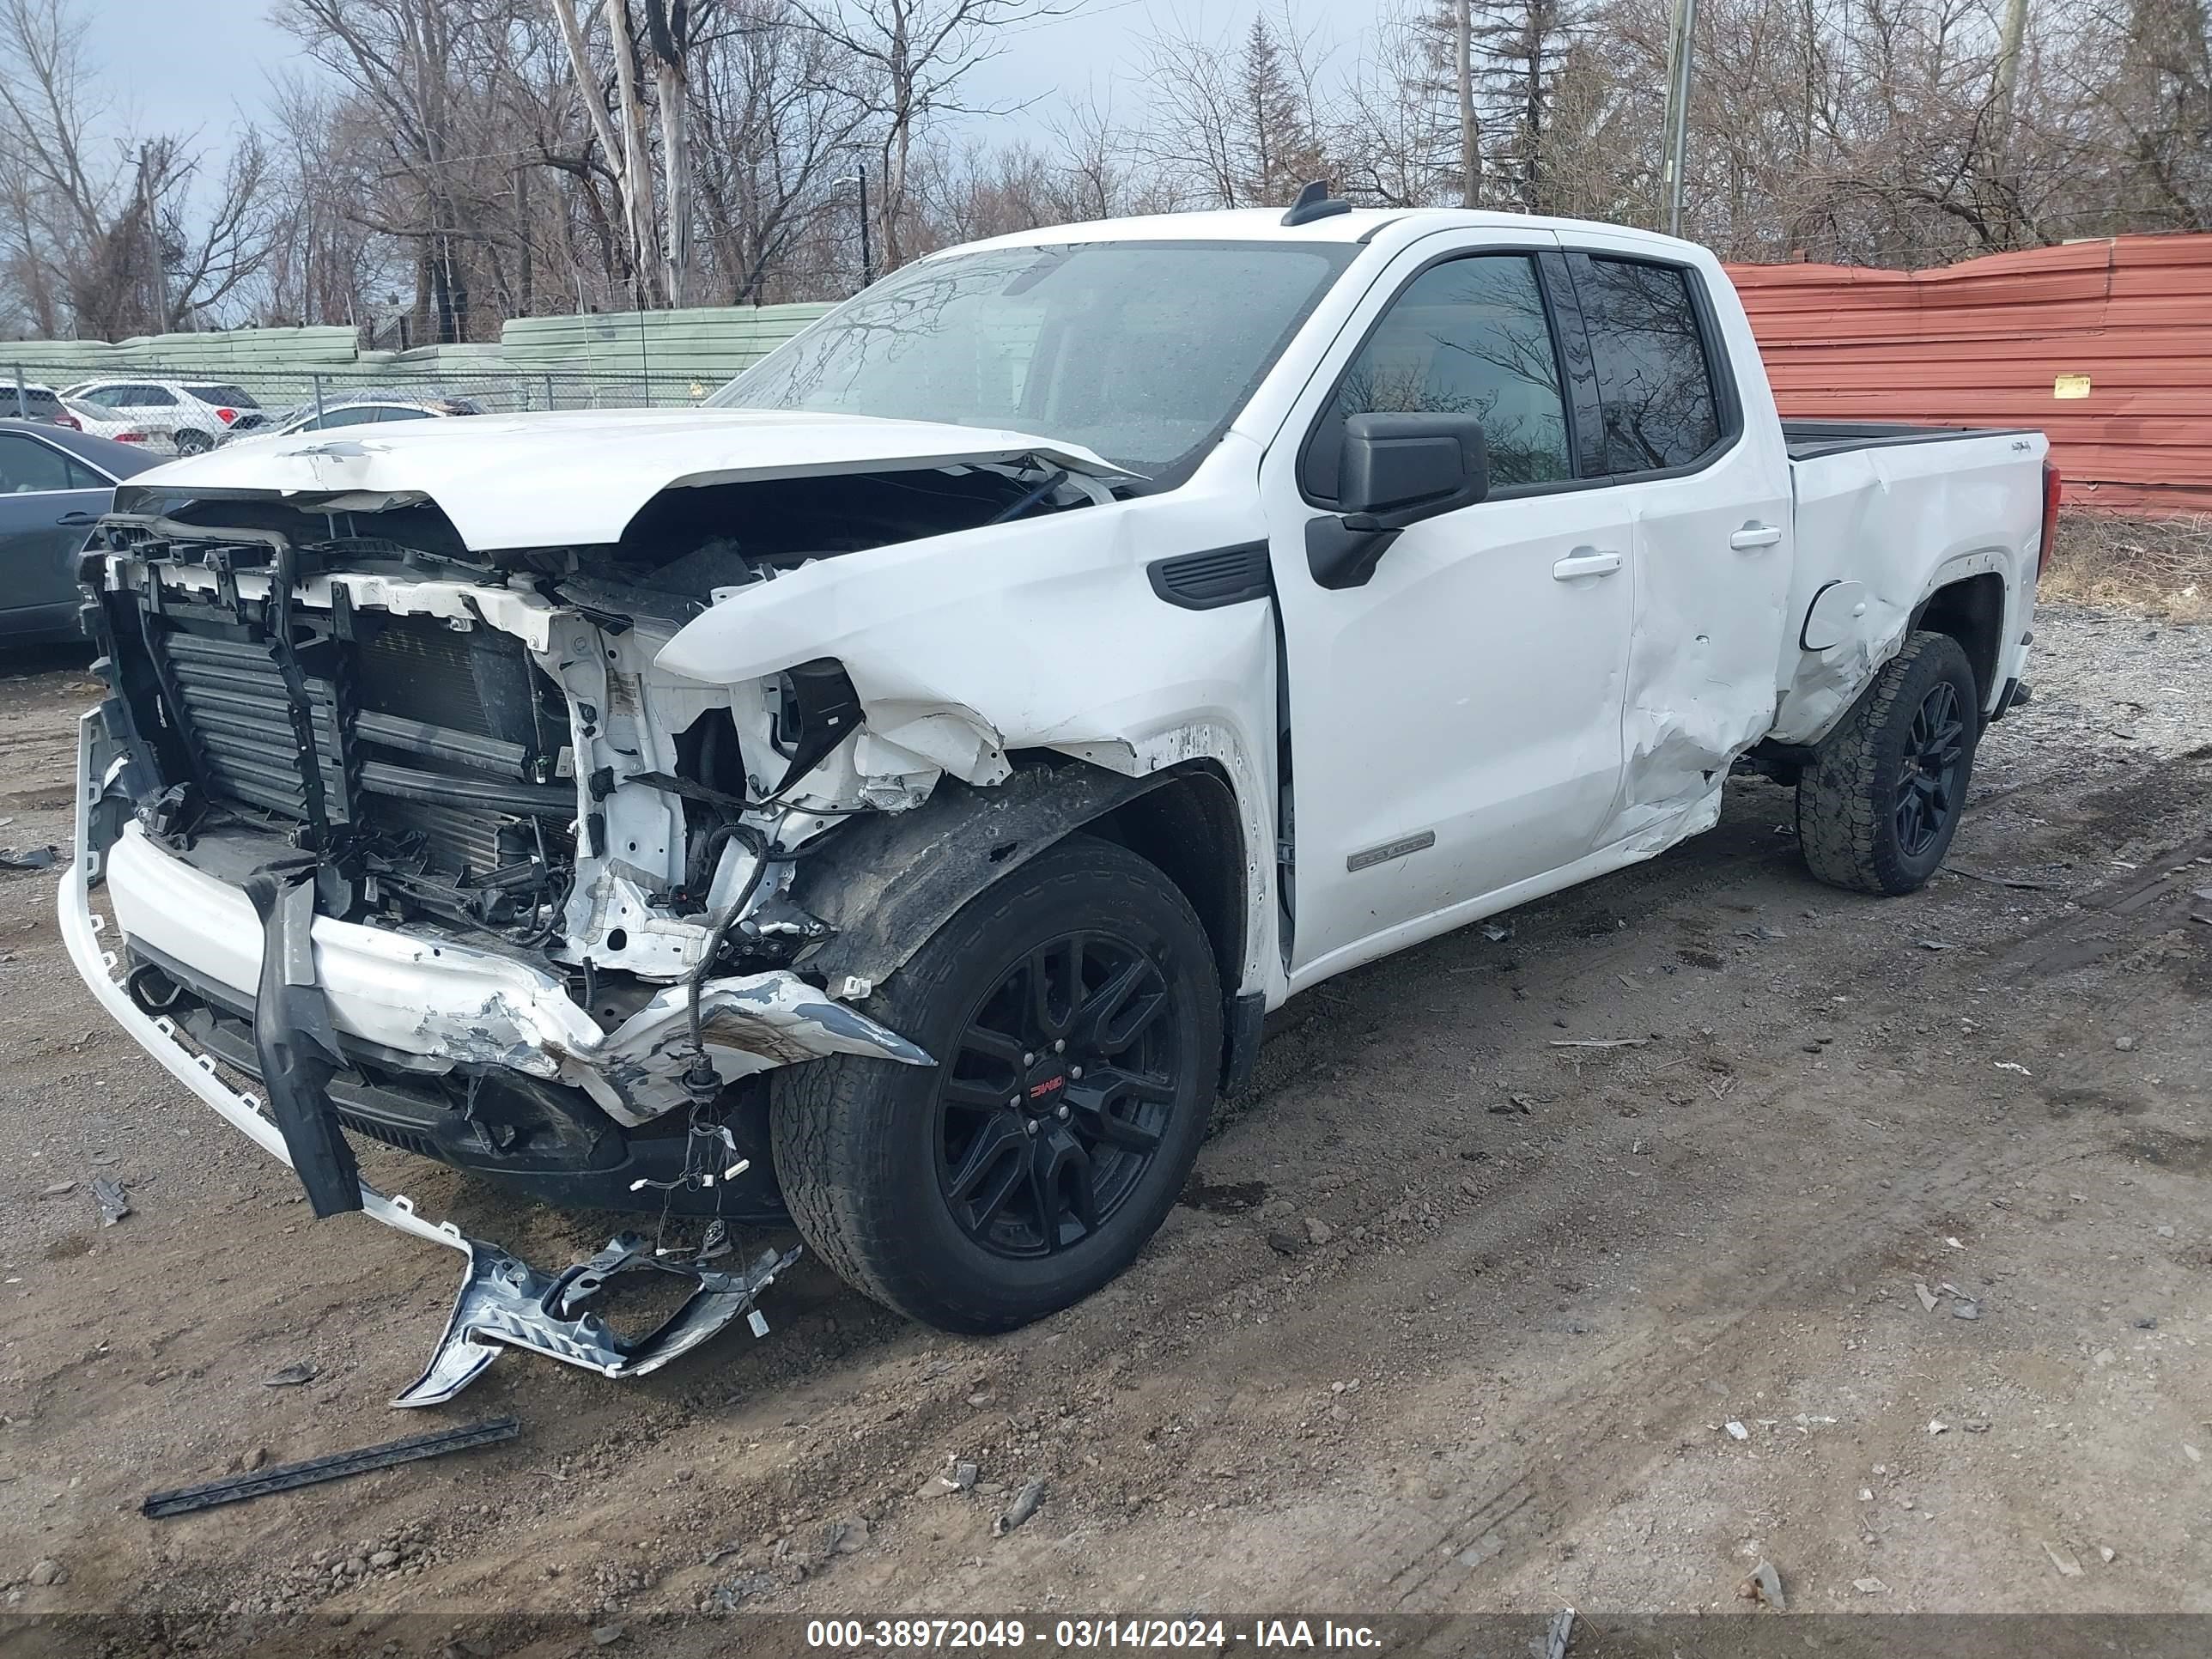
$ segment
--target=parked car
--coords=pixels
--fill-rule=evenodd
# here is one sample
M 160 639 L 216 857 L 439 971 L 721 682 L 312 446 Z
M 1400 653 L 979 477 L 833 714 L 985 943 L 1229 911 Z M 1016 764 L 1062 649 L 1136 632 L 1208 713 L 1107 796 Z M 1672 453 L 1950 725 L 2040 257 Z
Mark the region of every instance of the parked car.
M 365 392 L 350 394 L 341 399 L 326 399 L 319 412 L 312 404 L 289 411 L 282 421 L 272 422 L 267 430 L 254 435 L 275 435 L 365 424 L 381 424 L 435 418 L 481 416 L 482 406 L 469 398 L 421 397 L 398 392 Z
M 0 642 L 13 645 L 82 638 L 78 614 L 84 598 L 76 576 L 76 560 L 98 516 L 109 509 L 114 484 L 151 466 L 155 459 L 136 449 L 42 422 L 0 419 Z
M 785 1256 L 731 1269 L 623 1239 L 557 1280 L 360 1184 L 349 1137 L 384 1140 L 563 1206 L 795 1224 L 833 1269 L 886 1306 L 948 1331 L 1002 1331 L 1071 1304 L 1126 1268 L 1177 1201 L 1219 1091 L 1249 1076 L 1267 1011 L 1346 969 L 1661 852 L 1713 824 L 1734 769 L 1795 785 L 1797 837 L 1814 877 L 1866 894 L 1911 893 L 1940 866 L 1965 806 L 1978 737 L 2024 699 L 2030 616 L 2058 495 L 2041 433 L 1783 422 L 1729 278 L 1705 249 L 1639 229 L 1464 210 L 1355 210 L 1309 193 L 1295 208 L 1112 221 L 1023 233 L 919 259 L 839 307 L 695 410 L 490 416 L 348 447 L 244 444 L 132 480 L 98 583 L 111 696 L 82 727 L 78 854 L 62 900 L 68 947 L 98 1000 L 187 1087 L 298 1173 L 318 1215 L 357 1208 L 467 1255 L 446 1341 L 404 1404 L 447 1399 L 508 1344 L 623 1376 L 660 1363 L 751 1306 Z M 619 1343 L 582 1304 L 610 1274 L 648 1263 L 693 1275 L 694 1301 L 645 1342 Z M 259 1077 L 263 1111 L 214 1062 Z M 91 878 L 114 921 L 94 936 Z
M 81 430 L 82 422 L 65 406 L 54 389 L 43 384 L 0 380 L 0 418 L 10 417 Z
M 240 386 L 219 382 L 115 379 L 81 382 L 62 389 L 61 397 L 88 432 L 181 455 L 204 453 L 228 435 L 255 430 L 265 419 L 257 401 Z

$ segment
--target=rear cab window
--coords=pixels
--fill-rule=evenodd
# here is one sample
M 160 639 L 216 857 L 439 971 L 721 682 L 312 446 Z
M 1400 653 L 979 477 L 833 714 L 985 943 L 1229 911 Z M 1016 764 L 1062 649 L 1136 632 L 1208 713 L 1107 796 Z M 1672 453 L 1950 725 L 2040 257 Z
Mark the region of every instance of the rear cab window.
M 1602 424 L 1601 467 L 1604 476 L 1616 477 L 1694 468 L 1734 435 L 1736 418 L 1695 276 L 1685 267 L 1600 254 L 1571 254 L 1575 293 L 1589 343 Z

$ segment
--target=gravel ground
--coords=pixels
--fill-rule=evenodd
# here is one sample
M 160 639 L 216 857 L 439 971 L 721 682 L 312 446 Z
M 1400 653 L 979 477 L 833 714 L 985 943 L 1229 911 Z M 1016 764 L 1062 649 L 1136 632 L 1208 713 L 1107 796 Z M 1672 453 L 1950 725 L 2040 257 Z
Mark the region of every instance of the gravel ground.
M 1541 1614 L 1572 1604 L 1594 1653 L 1647 1613 L 1754 1614 L 1738 1587 L 1765 1560 L 1801 1612 L 2212 1613 L 2207 1401 L 2212 1401 L 2211 927 L 2212 731 L 2206 630 L 2055 608 L 2038 617 L 2033 704 L 1988 734 L 1951 872 L 1909 900 L 1869 901 L 1814 885 L 1795 856 L 1786 792 L 1747 780 L 1715 831 L 1653 862 L 1516 912 L 1506 941 L 1469 930 L 1331 982 L 1273 1019 L 1257 1085 L 1224 1111 L 1183 1205 L 1129 1275 L 1078 1309 L 1006 1339 L 959 1341 L 901 1324 L 805 1262 L 774 1293 L 767 1340 L 729 1334 L 662 1373 L 624 1386 L 514 1355 L 446 1413 L 397 1416 L 383 1402 L 418 1369 L 452 1292 L 450 1259 L 356 1218 L 313 1223 L 291 1185 L 100 1019 L 64 958 L 46 876 L 1 875 L 0 1133 L 14 1153 L 0 1189 L 0 1587 L 18 1612 L 97 1614 L 115 1654 L 233 1645 L 242 1614 L 277 1621 L 280 1651 L 437 1651 L 449 1620 L 489 1619 L 479 1651 L 565 1655 L 618 1643 L 675 1654 L 735 1651 L 728 1615 L 1298 1609 Z M 505 1411 L 526 1425 L 511 1444 L 165 1522 L 139 1516 L 144 1492 Z M 71 721 L 87 684 L 52 658 L 0 685 L 0 846 L 66 840 Z M 374 1149 L 374 1176 L 543 1263 L 595 1247 L 594 1224 L 492 1199 L 445 1172 Z M 125 1183 L 135 1213 L 102 1228 L 88 1189 L 102 1173 Z M 1001 1538 L 993 1522 L 1030 1480 L 1045 1483 L 1036 1516 Z M 942 1492 L 948 1456 L 978 1465 L 972 1491 Z

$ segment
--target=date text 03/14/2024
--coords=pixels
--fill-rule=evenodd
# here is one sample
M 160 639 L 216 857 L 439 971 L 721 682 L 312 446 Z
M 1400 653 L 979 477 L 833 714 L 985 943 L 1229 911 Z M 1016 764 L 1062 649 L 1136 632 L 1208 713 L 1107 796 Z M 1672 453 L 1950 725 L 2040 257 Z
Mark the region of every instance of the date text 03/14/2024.
M 1273 1618 L 1237 1622 L 1216 1619 L 1064 1618 L 1033 1626 L 1021 1619 L 902 1618 L 871 1620 L 856 1619 L 809 1620 L 805 1637 L 809 1649 L 853 1652 L 930 1649 L 1039 1648 L 1053 1650 L 1213 1650 L 1236 1646 L 1262 1651 L 1316 1650 L 1374 1651 L 1382 1647 L 1382 1636 L 1372 1626 L 1325 1619 Z

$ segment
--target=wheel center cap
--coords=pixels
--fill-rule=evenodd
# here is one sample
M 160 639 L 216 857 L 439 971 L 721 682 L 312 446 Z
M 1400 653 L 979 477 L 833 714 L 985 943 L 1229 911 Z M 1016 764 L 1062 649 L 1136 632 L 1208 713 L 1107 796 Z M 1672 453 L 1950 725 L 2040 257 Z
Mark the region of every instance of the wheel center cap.
M 1028 1104 L 1032 1110 L 1048 1110 L 1057 1105 L 1068 1081 L 1065 1067 L 1056 1065 L 1033 1074 L 1025 1092 Z

